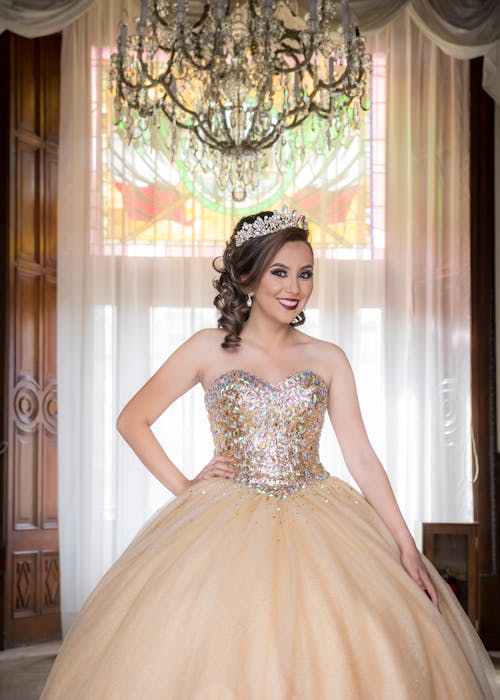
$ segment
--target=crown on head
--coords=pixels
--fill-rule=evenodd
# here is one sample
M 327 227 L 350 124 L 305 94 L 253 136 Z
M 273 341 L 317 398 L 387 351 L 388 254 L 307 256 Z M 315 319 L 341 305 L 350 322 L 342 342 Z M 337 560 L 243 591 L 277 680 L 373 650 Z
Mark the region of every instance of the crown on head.
M 296 210 L 289 210 L 285 204 L 280 211 L 273 211 L 272 215 L 259 216 L 251 223 L 245 222 L 239 231 L 234 235 L 234 243 L 237 248 L 251 238 L 263 236 L 279 230 L 294 227 L 308 231 L 308 225 L 304 215 L 300 215 Z

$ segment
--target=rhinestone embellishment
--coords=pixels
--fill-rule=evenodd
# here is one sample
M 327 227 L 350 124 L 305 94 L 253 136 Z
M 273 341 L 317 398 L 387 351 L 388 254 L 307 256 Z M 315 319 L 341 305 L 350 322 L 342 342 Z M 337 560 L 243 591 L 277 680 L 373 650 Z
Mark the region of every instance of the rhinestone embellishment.
M 304 216 L 299 214 L 296 210 L 289 210 L 286 204 L 280 211 L 274 211 L 272 215 L 263 217 L 259 216 L 251 223 L 245 222 L 239 231 L 235 234 L 234 241 L 236 248 L 252 238 L 263 236 L 276 231 L 292 227 L 299 228 L 308 231 L 308 225 Z
M 311 484 L 330 475 L 321 465 L 318 452 L 320 435 L 324 420 L 328 391 L 324 380 L 312 371 L 304 370 L 296 373 L 276 385 L 271 384 L 251 373 L 241 370 L 232 370 L 219 376 L 205 394 L 205 400 L 215 445 L 215 454 L 232 454 L 237 471 L 232 480 L 275 498 L 282 499 Z

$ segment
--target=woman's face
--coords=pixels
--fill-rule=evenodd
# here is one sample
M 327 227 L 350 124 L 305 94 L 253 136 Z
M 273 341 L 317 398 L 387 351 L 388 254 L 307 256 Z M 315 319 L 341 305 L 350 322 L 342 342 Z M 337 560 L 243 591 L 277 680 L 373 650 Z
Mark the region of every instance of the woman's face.
M 290 323 L 304 308 L 313 290 L 313 255 L 308 245 L 302 241 L 292 241 L 284 244 L 277 253 L 268 266 L 254 291 L 253 306 L 257 309 L 285 323 Z

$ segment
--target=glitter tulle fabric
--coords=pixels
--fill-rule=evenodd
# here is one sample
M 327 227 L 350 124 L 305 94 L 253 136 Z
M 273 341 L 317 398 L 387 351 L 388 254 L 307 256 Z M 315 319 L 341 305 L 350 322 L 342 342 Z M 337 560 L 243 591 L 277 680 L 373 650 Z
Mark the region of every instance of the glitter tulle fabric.
M 494 668 L 480 640 L 452 592 L 429 561 L 424 559 L 440 598 L 441 614 L 401 566 L 398 547 L 381 519 L 362 496 L 348 484 L 326 472 L 318 460 L 318 442 L 326 406 L 327 386 L 315 373 L 303 370 L 274 386 L 248 372 L 237 370 L 220 375 L 205 396 L 217 452 L 233 453 L 238 470 L 234 480 L 218 477 L 199 483 L 183 492 L 149 521 L 91 594 L 68 634 L 41 697 L 45 700 L 478 700 L 500 698 Z

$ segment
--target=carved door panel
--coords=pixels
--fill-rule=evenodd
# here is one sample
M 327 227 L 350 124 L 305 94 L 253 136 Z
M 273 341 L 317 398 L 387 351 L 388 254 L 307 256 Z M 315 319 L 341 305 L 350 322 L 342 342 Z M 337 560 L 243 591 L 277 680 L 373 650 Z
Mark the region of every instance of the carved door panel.
M 8 76 L 1 88 L 5 113 L 0 124 L 2 175 L 0 187 L 5 209 L 0 212 L 0 224 L 4 243 L 1 256 L 2 314 L 1 323 L 6 351 L 0 383 L 3 390 L 2 424 L 6 437 L 6 448 L 1 456 L 4 477 L 2 497 L 2 644 L 3 648 L 33 641 L 57 637 L 60 633 L 59 598 L 59 564 L 57 520 L 56 354 L 56 213 L 59 110 L 60 36 L 29 40 L 7 33 L 0 36 L 0 55 Z

